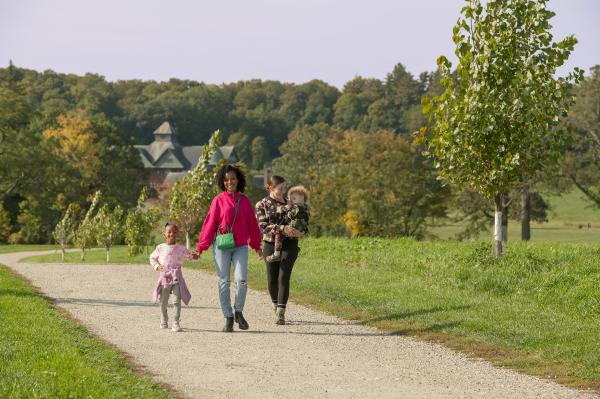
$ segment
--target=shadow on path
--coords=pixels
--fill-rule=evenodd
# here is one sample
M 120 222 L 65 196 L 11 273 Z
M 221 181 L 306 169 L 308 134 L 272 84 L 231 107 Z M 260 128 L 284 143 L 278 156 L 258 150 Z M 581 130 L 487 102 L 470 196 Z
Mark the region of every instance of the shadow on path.
M 391 336 L 396 334 L 382 332 L 364 333 L 366 332 L 355 333 L 349 332 L 345 333 L 323 332 L 308 332 L 288 331 L 284 330 L 280 331 L 251 330 L 241 331 L 243 330 L 235 330 L 233 334 L 237 333 L 248 334 L 269 334 L 278 335 L 276 334 L 294 335 L 303 336 L 301 335 L 314 336 L 336 336 L 359 337 L 369 337 L 371 336 L 376 337 Z M 193 328 L 188 328 L 184 326 L 182 332 L 210 333 L 221 334 L 227 334 L 220 330 L 199 329 Z M 226 333 L 231 334 L 233 333 Z
M 52 301 L 57 304 L 74 304 L 108 306 L 140 307 L 157 307 L 160 305 L 157 303 L 153 303 L 149 301 L 116 300 L 90 299 L 66 298 L 52 298 Z M 221 309 L 216 307 L 192 306 L 182 305 L 182 309 Z

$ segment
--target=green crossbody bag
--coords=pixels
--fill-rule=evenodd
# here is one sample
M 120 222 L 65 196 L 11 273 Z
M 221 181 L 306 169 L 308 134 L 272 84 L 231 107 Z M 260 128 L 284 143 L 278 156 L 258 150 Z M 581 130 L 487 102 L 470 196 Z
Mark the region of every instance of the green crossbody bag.
M 219 228 L 217 232 L 216 243 L 218 250 L 224 250 L 231 249 L 235 248 L 235 242 L 233 234 L 233 229 L 238 210 L 239 204 L 240 204 L 241 194 L 238 194 L 238 199 L 235 210 L 233 221 L 231 227 L 228 232 L 224 234 L 220 233 L 221 229 Z

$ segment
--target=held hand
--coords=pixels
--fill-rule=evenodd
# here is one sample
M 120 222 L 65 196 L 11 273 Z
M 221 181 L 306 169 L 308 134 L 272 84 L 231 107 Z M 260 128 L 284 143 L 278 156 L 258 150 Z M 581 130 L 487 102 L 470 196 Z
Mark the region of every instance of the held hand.
M 163 265 L 159 265 L 157 269 L 156 270 L 156 271 L 161 272 L 165 271 L 166 269 Z
M 192 259 L 195 260 L 199 259 L 200 255 L 197 251 L 192 251 L 191 254 Z
M 264 260 L 264 255 L 262 249 L 261 249 L 257 251 L 256 251 L 258 255 L 259 259 L 260 260 Z

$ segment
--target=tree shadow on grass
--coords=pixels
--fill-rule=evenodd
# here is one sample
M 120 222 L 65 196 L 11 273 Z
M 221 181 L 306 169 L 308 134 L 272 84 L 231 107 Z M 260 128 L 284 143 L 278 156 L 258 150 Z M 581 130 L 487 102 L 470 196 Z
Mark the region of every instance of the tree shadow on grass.
M 458 326 L 463 323 L 459 321 L 450 321 L 443 323 L 435 323 L 423 328 L 407 328 L 403 329 L 395 330 L 390 333 L 393 335 L 407 336 L 418 335 L 419 333 L 434 332 L 442 332 L 447 329 L 450 329 L 454 327 Z
M 154 307 L 161 306 L 157 303 L 153 303 L 149 301 L 116 300 L 91 299 L 75 298 L 53 298 L 51 299 L 56 305 L 65 304 L 76 304 L 87 305 L 112 306 L 135 307 Z M 182 305 L 182 309 L 220 309 L 216 307 L 192 306 Z
M 364 325 L 378 322 L 383 321 L 392 321 L 410 318 L 411 317 L 440 312 L 448 311 L 463 310 L 468 309 L 472 307 L 472 305 L 461 305 L 457 306 L 453 306 L 445 307 L 437 306 L 435 307 L 410 311 L 388 314 L 381 316 L 364 320 L 357 323 Z

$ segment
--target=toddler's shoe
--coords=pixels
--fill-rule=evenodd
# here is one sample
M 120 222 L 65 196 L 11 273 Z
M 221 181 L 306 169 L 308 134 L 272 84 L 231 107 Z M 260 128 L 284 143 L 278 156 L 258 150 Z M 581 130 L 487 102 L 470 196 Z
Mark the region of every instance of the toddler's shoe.
M 180 325 L 178 321 L 174 321 L 173 323 L 172 330 L 174 332 L 180 332 L 181 330 L 181 329 Z

